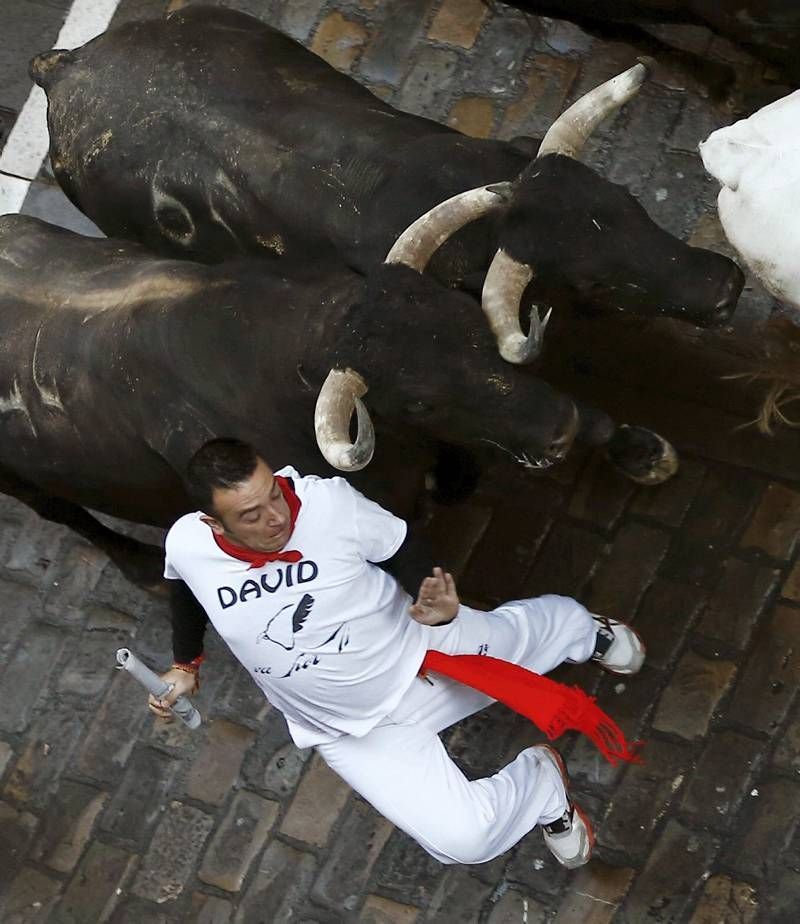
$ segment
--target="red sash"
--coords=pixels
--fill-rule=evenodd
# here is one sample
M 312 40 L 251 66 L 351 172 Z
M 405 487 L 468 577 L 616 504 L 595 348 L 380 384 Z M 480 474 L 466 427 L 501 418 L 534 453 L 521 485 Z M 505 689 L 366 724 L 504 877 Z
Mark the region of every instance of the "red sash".
M 628 743 L 622 731 L 614 721 L 596 705 L 595 699 L 577 687 L 569 687 L 515 664 L 491 657 L 478 655 L 449 655 L 433 650 L 427 652 L 420 672 L 429 671 L 445 675 L 488 695 L 528 718 L 552 740 L 568 730 L 576 730 L 589 737 L 609 762 L 615 765 L 621 760 L 634 763 L 643 763 L 638 753 L 643 743 L 638 741 Z

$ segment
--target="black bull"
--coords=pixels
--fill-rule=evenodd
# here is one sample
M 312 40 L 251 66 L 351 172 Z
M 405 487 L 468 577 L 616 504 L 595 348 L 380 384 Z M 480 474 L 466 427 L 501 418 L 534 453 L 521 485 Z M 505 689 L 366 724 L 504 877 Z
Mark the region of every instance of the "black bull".
M 49 52 L 33 60 L 32 74 L 47 92 L 52 164 L 56 177 L 75 204 L 108 234 L 140 241 L 156 252 L 214 262 L 241 254 L 277 257 L 303 265 L 331 259 L 364 273 L 383 260 L 399 233 L 442 200 L 476 187 L 512 180 L 503 208 L 455 233 L 434 255 L 429 271 L 447 284 L 478 288 L 496 252 L 503 251 L 534 274 L 526 296 L 538 304 L 632 311 L 642 315 L 666 314 L 703 325 L 726 319 L 733 310 L 744 280 L 740 270 L 724 256 L 688 246 L 656 226 L 629 194 L 571 158 L 553 152 L 531 162 L 539 144 L 528 138 L 513 143 L 470 138 L 432 121 L 397 111 L 296 43 L 253 18 L 228 9 L 192 7 L 159 20 L 131 23 L 110 31 L 77 50 Z
M 443 440 L 466 446 L 498 445 L 525 462 L 527 453 L 557 457 L 566 453 L 579 425 L 612 426 L 603 415 L 581 421 L 573 401 L 501 359 L 474 300 L 402 265 L 379 266 L 367 280 L 347 268 L 287 277 L 260 261 L 236 261 L 218 266 L 154 258 L 137 244 L 85 238 L 25 216 L 0 217 L 0 462 L 0 490 L 19 498 L 47 518 L 66 524 L 103 548 L 131 579 L 149 584 L 157 580 L 160 556 L 101 526 L 83 507 L 163 527 L 189 507 L 179 476 L 192 452 L 211 436 L 232 435 L 252 442 L 275 467 L 291 462 L 303 472 L 325 470 L 315 440 L 313 420 L 318 392 L 331 367 L 354 367 L 366 379 L 378 443 L 374 462 L 355 476 L 355 484 L 406 515 L 431 457 L 429 449 Z M 621 427 L 618 440 L 634 453 L 635 434 Z

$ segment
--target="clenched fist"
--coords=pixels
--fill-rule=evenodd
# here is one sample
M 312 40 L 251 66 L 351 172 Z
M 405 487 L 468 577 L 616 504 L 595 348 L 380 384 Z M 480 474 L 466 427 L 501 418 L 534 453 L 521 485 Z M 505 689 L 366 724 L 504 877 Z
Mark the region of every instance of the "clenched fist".
M 151 712 L 160 718 L 170 721 L 174 718 L 170 708 L 180 696 L 184 695 L 188 696 L 196 692 L 199 687 L 199 675 L 175 668 L 173 668 L 160 676 L 166 683 L 172 685 L 172 689 L 160 700 L 150 694 L 148 700 L 148 706 Z

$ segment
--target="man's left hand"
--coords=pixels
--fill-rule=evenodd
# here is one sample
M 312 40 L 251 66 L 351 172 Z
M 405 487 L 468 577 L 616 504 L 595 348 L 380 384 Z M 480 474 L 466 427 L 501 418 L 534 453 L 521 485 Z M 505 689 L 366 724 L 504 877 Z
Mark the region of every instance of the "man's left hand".
M 199 690 L 199 674 L 188 672 L 174 667 L 159 677 L 173 688 L 160 700 L 151 694 L 148 698 L 148 707 L 153 714 L 170 723 L 174 718 L 171 707 L 180 696 L 190 696 Z
M 457 615 L 460 603 L 452 575 L 435 566 L 433 570 L 433 576 L 422 580 L 417 600 L 410 608 L 410 615 L 418 622 L 425 625 L 434 626 L 449 622 Z

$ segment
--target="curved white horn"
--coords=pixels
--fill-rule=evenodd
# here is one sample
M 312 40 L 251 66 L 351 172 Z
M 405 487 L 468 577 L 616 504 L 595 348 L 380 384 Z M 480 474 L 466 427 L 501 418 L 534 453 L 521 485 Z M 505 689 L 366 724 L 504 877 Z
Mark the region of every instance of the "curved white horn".
M 560 115 L 547 132 L 538 151 L 537 158 L 554 153 L 576 158 L 592 133 L 601 122 L 636 94 L 649 73 L 648 64 L 653 63 L 644 57 L 635 65 L 587 93 Z
M 531 310 L 530 329 L 527 338 L 522 332 L 519 321 L 519 306 L 524 291 L 534 274 L 531 267 L 514 259 L 500 248 L 495 255 L 486 276 L 482 292 L 482 306 L 496 339 L 501 357 L 510 363 L 521 364 L 533 361 L 540 353 L 542 336 L 549 320 L 552 308 L 542 320 L 536 307 Z
M 369 390 L 362 377 L 350 368 L 343 370 L 331 370 L 321 388 L 316 403 L 314 420 L 316 437 L 319 448 L 327 462 L 336 469 L 343 471 L 357 471 L 364 468 L 370 461 L 374 453 L 375 441 L 374 429 L 367 410 L 360 398 Z M 356 443 L 351 443 L 349 435 L 349 424 L 354 408 L 357 412 L 358 428 Z
M 411 224 L 397 239 L 385 259 L 385 263 L 402 263 L 422 273 L 432 255 L 448 238 L 465 225 L 501 207 L 510 195 L 511 183 L 505 182 L 471 189 L 456 195 L 434 207 Z

